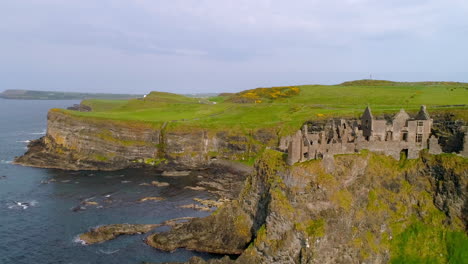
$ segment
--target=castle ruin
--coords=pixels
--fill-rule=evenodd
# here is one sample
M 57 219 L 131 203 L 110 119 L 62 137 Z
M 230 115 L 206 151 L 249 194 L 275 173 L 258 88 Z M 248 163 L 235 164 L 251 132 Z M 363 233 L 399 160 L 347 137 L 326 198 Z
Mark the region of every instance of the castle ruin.
M 282 139 L 280 143 L 280 149 L 288 152 L 288 163 L 292 165 L 297 162 L 301 162 L 313 159 L 318 159 L 331 155 L 356 153 L 364 149 L 385 154 L 399 160 L 403 155 L 409 159 L 415 159 L 419 157 L 419 152 L 423 149 L 429 149 L 429 153 L 434 154 L 441 154 L 442 150 L 436 137 L 431 135 L 431 130 L 433 122 L 428 113 L 425 106 L 422 105 L 416 117 L 412 118 L 402 109 L 390 120 L 386 120 L 376 119 L 372 114 L 370 107 L 367 107 L 359 120 L 348 120 L 342 119 L 336 120 L 332 120 L 326 124 L 324 128 L 316 129 L 311 129 L 306 125 L 300 130 L 293 135 Z

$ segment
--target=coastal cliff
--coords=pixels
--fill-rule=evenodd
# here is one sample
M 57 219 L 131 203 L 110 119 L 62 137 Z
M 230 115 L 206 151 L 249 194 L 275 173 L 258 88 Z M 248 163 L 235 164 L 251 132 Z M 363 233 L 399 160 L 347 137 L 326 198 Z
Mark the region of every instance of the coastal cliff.
M 61 109 L 51 109 L 48 114 L 47 132 L 45 136 L 30 143 L 27 152 L 15 160 L 16 164 L 36 167 L 72 170 L 115 170 L 132 167 L 155 166 L 161 168 L 170 167 L 175 170 L 179 167 L 188 168 L 208 165 L 212 161 L 220 159 L 246 161 L 251 160 L 266 146 L 274 146 L 278 141 L 275 130 L 245 131 L 219 130 L 210 130 L 199 128 L 174 127 L 171 123 L 148 123 L 135 121 L 129 122 L 74 116 Z
M 292 166 L 286 165 L 282 153 L 267 149 L 255 165 L 255 172 L 247 179 L 243 190 L 238 200 L 226 205 L 207 218 L 193 220 L 175 227 L 168 232 L 151 235 L 147 240 L 148 245 L 170 251 L 180 247 L 206 252 L 238 255 L 237 259 L 225 258 L 218 260 L 210 260 L 209 263 L 405 263 L 458 263 L 467 259 L 468 245 L 467 229 L 468 159 L 451 154 L 433 155 L 422 152 L 419 159 L 397 161 L 389 157 L 368 152 L 357 154 L 336 156 L 332 164 L 321 161 L 310 161 Z M 207 263 L 199 258 L 193 258 L 189 263 Z
M 351 152 L 341 155 L 323 155 L 323 159 L 306 161 L 298 164 L 286 164 L 286 153 L 273 150 L 277 147 L 284 149 L 288 140 L 280 139 L 307 122 L 320 122 L 338 115 L 342 118 L 343 112 L 314 111 L 303 105 L 304 95 L 321 94 L 312 89 L 301 91 L 302 95 L 287 100 L 258 97 L 264 89 L 243 94 L 255 102 L 246 101 L 242 98 L 224 98 L 225 105 L 183 98 L 172 94 L 151 93 L 146 99 L 126 102 L 96 102 L 87 113 L 55 109 L 49 110 L 47 134 L 42 138 L 30 143 L 28 152 L 14 163 L 30 166 L 71 170 L 115 170 L 124 168 L 149 166 L 174 170 L 196 168 L 210 165 L 220 160 L 255 162 L 255 170 L 247 178 L 238 199 L 227 201 L 210 216 L 175 225 L 170 231 L 150 235 L 146 240 L 147 245 L 163 250 L 172 251 L 178 248 L 228 255 L 221 259 L 212 259 L 209 263 L 436 263 L 459 263 L 468 257 L 468 227 L 468 160 L 462 156 L 468 148 L 465 105 L 460 109 L 440 110 L 435 113 L 431 133 L 436 136 L 442 150 L 451 154 L 432 155 L 426 150 L 419 151 L 409 160 L 402 154 L 400 160 L 363 149 L 358 153 Z M 189 263 L 206 263 L 203 259 L 193 258 Z

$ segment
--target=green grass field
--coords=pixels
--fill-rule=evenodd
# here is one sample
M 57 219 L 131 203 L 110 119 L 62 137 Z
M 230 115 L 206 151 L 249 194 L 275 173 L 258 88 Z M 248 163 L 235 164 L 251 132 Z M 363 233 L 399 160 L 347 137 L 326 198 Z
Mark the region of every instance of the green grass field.
M 93 112 L 83 112 L 65 111 L 73 115 L 127 121 L 142 121 L 156 124 L 172 121 L 171 126 L 214 128 L 224 129 L 229 128 L 235 129 L 240 128 L 252 129 L 282 126 L 287 131 L 297 129 L 306 120 L 323 119 L 334 117 L 359 117 L 366 106 L 370 105 L 374 114 L 395 113 L 403 107 L 409 112 L 416 112 L 423 103 L 428 107 L 429 112 L 451 111 L 464 120 L 468 120 L 468 83 L 439 83 L 435 82 L 419 83 L 398 83 L 394 82 L 361 80 L 337 85 L 309 85 L 248 90 L 234 95 L 220 96 L 205 99 L 191 98 L 176 94 L 153 92 L 143 99 L 119 100 L 88 100 L 83 103 L 93 108 Z

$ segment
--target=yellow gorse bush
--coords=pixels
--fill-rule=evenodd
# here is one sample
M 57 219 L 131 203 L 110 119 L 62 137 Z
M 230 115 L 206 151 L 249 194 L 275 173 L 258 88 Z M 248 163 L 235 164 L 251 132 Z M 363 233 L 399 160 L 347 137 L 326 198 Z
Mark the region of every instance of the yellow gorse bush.
M 258 88 L 250 90 L 245 91 L 234 95 L 231 99 L 231 101 L 239 103 L 260 103 L 264 100 L 273 100 L 281 98 L 285 98 L 293 96 L 299 94 L 301 88 L 293 86 L 287 86 L 283 87 L 263 88 Z

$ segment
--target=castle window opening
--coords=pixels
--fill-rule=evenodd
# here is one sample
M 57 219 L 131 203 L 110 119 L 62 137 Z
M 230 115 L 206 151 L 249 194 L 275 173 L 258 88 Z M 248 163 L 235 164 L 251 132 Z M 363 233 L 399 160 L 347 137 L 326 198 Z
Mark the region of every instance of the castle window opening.
M 408 151 L 409 153 L 408 149 L 403 149 L 400 153 L 400 160 L 404 160 L 407 159 L 408 155 Z
M 391 131 L 387 131 L 386 136 L 385 142 L 386 141 L 391 141 L 393 139 L 393 135 Z
M 402 135 L 402 140 L 407 142 L 408 140 L 408 132 L 403 132 Z
M 423 126 L 423 121 L 418 121 L 417 124 L 417 126 L 421 126 L 419 127 Z
M 416 137 L 416 141 L 417 143 L 421 143 L 422 141 L 422 134 L 417 134 Z

